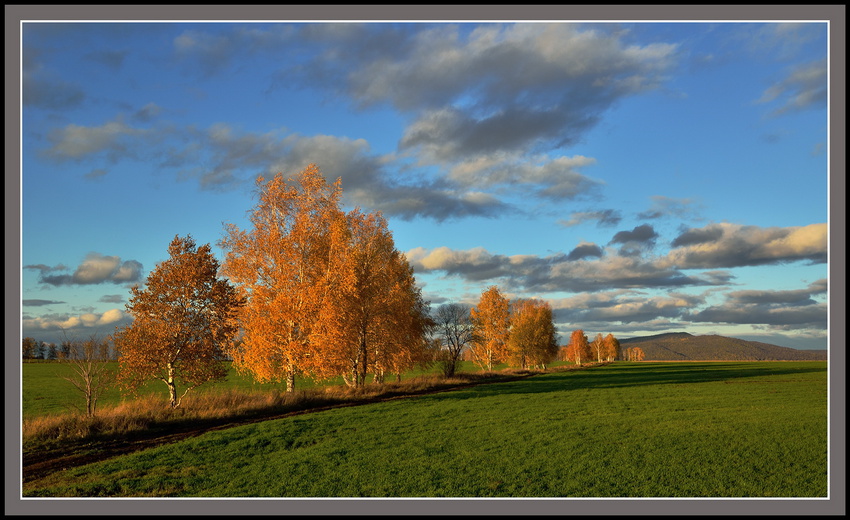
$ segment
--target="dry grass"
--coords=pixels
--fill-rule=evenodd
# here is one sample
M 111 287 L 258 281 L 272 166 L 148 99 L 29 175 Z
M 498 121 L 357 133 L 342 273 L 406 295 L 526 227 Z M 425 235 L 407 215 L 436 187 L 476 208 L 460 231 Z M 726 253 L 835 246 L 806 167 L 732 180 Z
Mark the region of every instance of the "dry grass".
M 538 373 L 530 371 L 506 370 L 498 372 L 463 374 L 448 378 L 438 375 L 424 375 L 401 382 L 389 381 L 382 384 L 368 384 L 361 387 L 331 386 L 289 393 L 276 391 L 250 391 L 231 389 L 195 393 L 176 409 L 170 408 L 166 399 L 152 395 L 125 401 L 118 405 L 100 408 L 95 416 L 87 417 L 83 414 L 70 412 L 60 415 L 46 416 L 25 420 L 22 426 L 23 445 L 131 436 L 135 433 L 168 429 L 200 422 L 233 421 L 275 416 L 287 413 L 331 406 L 373 401 L 378 399 L 436 391 L 471 384 L 495 381 Z

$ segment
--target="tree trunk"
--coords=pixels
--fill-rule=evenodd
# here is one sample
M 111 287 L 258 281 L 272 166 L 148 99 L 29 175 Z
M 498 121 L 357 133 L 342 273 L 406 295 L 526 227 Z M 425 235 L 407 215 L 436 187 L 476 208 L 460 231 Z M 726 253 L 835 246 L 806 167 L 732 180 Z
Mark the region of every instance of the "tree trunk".
M 172 363 L 167 363 L 167 377 L 166 384 L 169 390 L 170 406 L 172 409 L 178 406 L 176 386 L 174 380 L 174 367 Z
M 290 364 L 288 367 L 286 377 L 286 392 L 290 393 L 294 392 L 295 388 L 295 370 L 294 366 Z
M 360 373 L 356 385 L 361 386 L 365 385 L 367 373 L 368 361 L 368 352 L 366 335 L 366 331 L 364 329 L 360 334 L 360 344 L 359 348 L 360 354 Z

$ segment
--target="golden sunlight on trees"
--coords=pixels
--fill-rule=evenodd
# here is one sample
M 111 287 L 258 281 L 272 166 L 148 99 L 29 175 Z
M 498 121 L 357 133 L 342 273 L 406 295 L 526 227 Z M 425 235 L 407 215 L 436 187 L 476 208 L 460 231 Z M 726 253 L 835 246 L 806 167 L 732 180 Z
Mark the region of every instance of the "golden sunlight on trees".
M 625 354 L 626 360 L 631 361 L 641 361 L 645 359 L 645 354 L 643 350 L 639 347 L 630 347 L 626 349 Z
M 324 362 L 314 367 L 314 372 L 320 376 L 330 377 L 340 375 L 349 386 L 362 386 L 366 381 L 367 374 L 373 373 L 376 382 L 382 383 L 387 372 L 399 375 L 403 372 L 428 362 L 426 336 L 430 320 L 427 307 L 415 282 L 412 269 L 403 254 L 396 249 L 385 219 L 378 213 L 363 214 L 357 209 L 347 215 L 347 245 L 333 260 L 336 286 L 330 291 L 320 311 L 311 341 L 313 349 Z
M 534 299 L 521 299 L 513 302 L 511 312 L 511 329 L 508 344 L 508 362 L 514 366 L 518 366 L 524 369 L 534 366 L 544 367 L 556 358 L 558 352 L 557 337 L 550 305 L 545 301 Z
M 502 295 L 497 286 L 491 286 L 481 294 L 478 305 L 472 308 L 470 312 L 474 332 L 472 342 L 469 348 L 470 357 L 475 364 L 481 368 L 491 371 L 494 365 L 503 362 L 507 356 L 507 346 L 510 333 L 510 301 Z
M 583 330 L 577 329 L 572 332 L 565 353 L 566 360 L 574 363 L 577 365 L 581 365 L 583 360 L 589 360 L 592 355 L 588 340 Z
M 294 391 L 295 374 L 309 372 L 322 366 L 316 352 L 311 352 L 310 337 L 323 305 L 336 283 L 336 278 L 342 274 L 337 267 L 345 245 L 345 218 L 339 207 L 341 188 L 339 179 L 332 185 L 328 184 L 315 165 L 311 165 L 289 181 L 279 174 L 266 182 L 263 177 L 257 177 L 256 183 L 259 200 L 250 217 L 254 229 L 245 232 L 232 224 L 226 224 L 221 246 L 226 252 L 223 268 L 224 273 L 244 290 L 247 302 L 240 316 L 244 336 L 231 353 L 237 370 L 250 373 L 260 382 L 285 381 L 288 393 Z
M 228 281 L 218 278 L 218 264 L 208 244 L 198 247 L 190 236 L 183 238 L 177 236 L 168 247 L 170 258 L 158 264 L 147 278 L 145 288 L 133 287 L 130 302 L 125 306 L 134 319 L 132 324 L 116 331 L 114 343 L 119 355 L 119 378 L 123 386 L 133 389 L 145 381 L 159 379 L 167 385 L 171 408 L 179 406 L 181 399 L 193 388 L 207 382 L 224 378 L 227 372 L 224 360 L 226 350 L 238 331 L 236 314 L 243 301 Z M 186 386 L 182 395 L 178 396 L 178 386 Z
M 603 354 L 604 358 L 608 361 L 613 361 L 619 359 L 621 354 L 620 350 L 621 350 L 619 341 L 610 332 L 603 340 Z
M 597 362 L 602 362 L 604 355 L 604 338 L 602 334 L 598 333 L 594 339 L 590 344 L 592 354 L 596 356 Z
M 316 165 L 312 165 L 288 180 L 280 174 L 267 181 L 261 177 L 257 178 L 258 203 L 251 214 L 252 230 L 244 231 L 231 224 L 226 225 L 221 245 L 226 252 L 223 270 L 243 291 L 248 302 L 240 314 L 243 336 L 231 352 L 235 367 L 262 382 L 285 381 L 288 392 L 294 391 L 295 375 L 302 374 L 320 379 L 341 376 L 351 387 L 364 384 L 368 373 L 374 373 L 376 382 L 382 382 L 386 373 L 397 374 L 429 361 L 426 333 L 429 326 L 428 307 L 415 283 L 412 269 L 404 255 L 396 249 L 385 219 L 378 213 L 363 214 L 357 209 L 347 214 L 340 209 L 341 181 L 329 185 Z
M 470 316 L 470 311 L 467 306 L 455 303 L 448 303 L 438 307 L 435 316 L 435 332 L 442 347 L 437 354 L 437 360 L 441 367 L 444 375 L 451 378 L 457 370 L 464 348 L 473 340 L 473 326 Z

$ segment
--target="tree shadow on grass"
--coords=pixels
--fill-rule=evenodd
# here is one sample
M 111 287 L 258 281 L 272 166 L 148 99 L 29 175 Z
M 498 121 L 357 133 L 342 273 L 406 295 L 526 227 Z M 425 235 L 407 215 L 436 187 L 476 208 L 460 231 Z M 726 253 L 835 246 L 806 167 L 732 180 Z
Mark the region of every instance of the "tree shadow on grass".
M 575 369 L 537 375 L 516 381 L 495 383 L 446 392 L 427 396 L 428 399 L 436 400 L 478 398 L 502 394 L 536 394 L 574 390 L 590 389 L 631 388 L 635 387 L 670 384 L 677 385 L 712 382 L 742 382 L 747 379 L 770 376 L 798 376 L 809 373 L 826 372 L 826 366 L 786 367 L 778 367 L 774 364 L 759 366 L 753 364 L 709 362 L 711 363 L 677 363 L 615 364 L 587 369 Z

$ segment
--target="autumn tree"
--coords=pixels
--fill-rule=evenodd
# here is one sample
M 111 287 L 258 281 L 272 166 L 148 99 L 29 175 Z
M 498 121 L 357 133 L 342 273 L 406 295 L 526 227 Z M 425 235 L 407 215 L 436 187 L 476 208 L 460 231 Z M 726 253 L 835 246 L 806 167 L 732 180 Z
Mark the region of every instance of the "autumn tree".
M 596 357 L 597 361 L 601 363 L 605 354 L 604 349 L 605 345 L 604 342 L 604 338 L 602 334 L 598 333 L 594 339 L 590 344 L 591 352 Z
M 362 386 L 371 372 L 376 382 L 383 382 L 386 373 L 400 373 L 427 361 L 426 331 L 429 324 L 428 307 L 415 283 L 412 269 L 404 255 L 396 249 L 386 221 L 380 213 L 363 214 L 357 209 L 347 215 L 347 241 L 345 247 L 339 248 L 338 256 L 330 261 L 335 262 L 336 285 L 328 294 L 320 311 L 311 341 L 314 350 L 324 360 L 323 364 L 313 367 L 317 375 L 332 376 L 341 375 L 349 386 Z
M 511 310 L 511 329 L 507 347 L 508 353 L 508 362 L 524 369 L 533 366 L 543 367 L 556 358 L 558 351 L 557 336 L 553 320 L 553 314 L 550 306 L 546 301 L 535 299 L 520 299 L 513 302 Z
M 171 408 L 178 407 L 182 399 L 191 389 L 207 382 L 222 379 L 226 376 L 225 353 L 238 331 L 236 314 L 243 302 L 236 290 L 227 280 L 218 277 L 219 264 L 212 254 L 209 243 L 198 247 L 191 236 L 183 237 L 176 236 L 168 246 L 169 258 L 158 264 L 148 277 L 144 289 L 134 285 L 126 310 L 134 319 L 133 324 L 117 329 L 114 339 L 119 356 L 119 377 L 124 387 L 133 389 L 145 381 L 160 380 L 167 386 Z M 185 385 L 184 392 L 178 396 L 178 389 Z
M 592 355 L 589 343 L 587 337 L 582 329 L 577 329 L 572 332 L 566 350 L 566 354 L 567 360 L 576 364 L 577 365 L 581 365 L 583 360 L 589 359 Z
M 445 376 L 450 377 L 456 373 L 464 349 L 473 340 L 473 326 L 469 306 L 457 303 L 448 303 L 438 307 L 434 316 L 435 326 L 435 335 L 439 339 L 441 347 L 439 354 L 438 361 Z
M 639 347 L 630 347 L 626 349 L 626 354 L 627 360 L 632 361 L 641 361 L 645 358 L 645 354 L 643 350 Z
M 613 336 L 614 335 L 610 333 L 605 336 L 603 343 L 603 354 L 606 360 L 611 361 L 618 360 L 621 354 L 621 349 L 619 341 Z
M 511 324 L 509 300 L 504 297 L 497 286 L 491 286 L 482 293 L 478 305 L 472 308 L 470 312 L 473 328 L 473 339 L 469 348 L 471 359 L 480 367 L 489 371 L 493 369 L 494 364 L 503 362 L 507 355 L 507 348 Z
M 96 335 L 92 335 L 88 340 L 82 342 L 66 339 L 62 341 L 62 354 L 59 358 L 60 362 L 70 367 L 70 374 L 61 376 L 83 395 L 86 417 L 95 415 L 98 401 L 105 391 L 111 388 L 115 381 L 115 371 L 110 367 L 108 354 L 108 339 L 100 340 Z M 103 345 L 107 346 L 104 350 Z
M 340 208 L 341 181 L 329 185 L 316 165 L 312 164 L 290 179 L 278 174 L 267 181 L 261 176 L 256 179 L 258 202 L 250 216 L 253 229 L 243 231 L 233 224 L 225 224 L 225 235 L 220 244 L 227 253 L 223 264 L 224 271 L 243 291 L 247 302 L 240 315 L 243 334 L 240 342 L 231 351 L 234 364 L 240 371 L 251 373 L 259 382 L 285 381 L 288 393 L 294 391 L 296 374 L 324 370 L 324 361 L 311 341 L 319 315 L 343 273 L 339 268 L 347 242 L 346 219 Z

